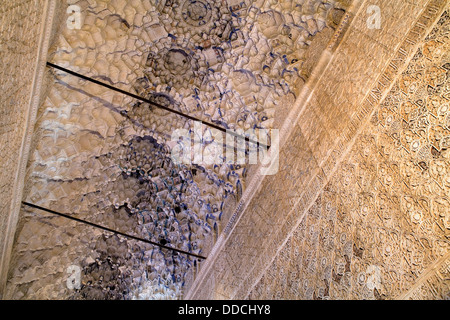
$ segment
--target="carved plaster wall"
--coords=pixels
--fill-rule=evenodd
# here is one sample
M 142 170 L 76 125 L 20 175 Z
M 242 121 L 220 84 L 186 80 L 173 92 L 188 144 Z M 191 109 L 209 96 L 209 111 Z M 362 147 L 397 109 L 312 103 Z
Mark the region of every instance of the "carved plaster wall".
M 427 297 L 444 298 L 448 295 L 448 230 L 442 229 L 445 213 L 433 214 L 433 199 L 447 196 L 446 179 L 432 176 L 429 165 L 439 162 L 440 172 L 447 166 L 447 150 L 437 148 L 439 143 L 431 134 L 435 125 L 439 130 L 438 141 L 444 137 L 445 116 L 439 116 L 430 110 L 447 104 L 445 80 L 447 76 L 448 15 L 442 15 L 447 3 L 432 0 L 412 3 L 408 1 L 379 2 L 384 21 L 380 30 L 366 28 L 370 1 L 356 2 L 346 13 L 338 30 L 346 30 L 341 42 L 338 35 L 334 36 L 310 80 L 306 84 L 281 131 L 284 138 L 281 142 L 279 171 L 277 175 L 264 177 L 244 194 L 223 234 L 186 295 L 187 299 L 322 298 L 338 299 Z M 416 130 L 418 116 L 408 117 L 414 109 L 420 110 L 421 117 L 429 119 L 425 128 Z M 405 136 L 421 141 L 422 152 L 411 150 Z M 423 46 L 436 48 L 436 59 L 416 56 L 426 51 Z M 429 86 L 425 78 L 441 73 L 438 87 Z M 412 84 L 413 92 L 399 88 L 405 71 L 409 77 L 407 88 Z M 402 111 L 408 100 L 414 101 L 410 110 Z M 437 33 L 442 35 L 441 41 L 436 41 Z M 378 110 L 378 117 L 370 117 Z M 365 132 L 371 137 L 367 142 Z M 426 162 L 421 154 L 425 151 Z
M 249 299 L 391 299 L 400 298 L 423 299 L 449 299 L 450 288 L 449 265 L 450 206 L 449 199 L 450 177 L 449 172 L 449 102 L 450 42 L 449 35 L 450 19 L 448 11 L 442 15 L 437 25 L 425 40 L 386 98 L 375 112 L 369 124 L 357 138 L 354 146 L 292 235 L 249 295 Z
M 14 238 L 23 192 L 24 180 L 34 123 L 38 106 L 42 102 L 41 98 L 45 95 L 45 62 L 49 44 L 57 32 L 52 22 L 58 7 L 54 1 L 13 1 L 3 2 L 0 6 L 0 13 L 2 17 L 0 24 L 0 41 L 1 45 L 0 56 L 2 63 L 2 69 L 0 73 L 0 86 L 2 90 L 2 96 L 0 100 L 1 111 L 0 124 L 0 163 L 2 169 L 0 175 L 0 231 L 0 297 L 3 297 Z

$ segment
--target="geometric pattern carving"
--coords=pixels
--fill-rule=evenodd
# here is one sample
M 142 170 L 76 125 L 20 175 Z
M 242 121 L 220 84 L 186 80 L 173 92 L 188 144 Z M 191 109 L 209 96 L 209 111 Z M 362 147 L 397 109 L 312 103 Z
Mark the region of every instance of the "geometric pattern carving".
M 423 43 L 387 97 L 375 112 L 370 123 L 363 131 L 350 152 L 308 213 L 249 296 L 252 299 L 393 299 L 397 297 L 406 297 L 416 299 L 448 299 L 450 291 L 449 265 L 450 229 L 450 149 L 448 143 L 450 136 L 449 122 L 450 118 L 450 43 L 449 34 L 450 24 L 449 13 L 445 12 L 436 26 Z

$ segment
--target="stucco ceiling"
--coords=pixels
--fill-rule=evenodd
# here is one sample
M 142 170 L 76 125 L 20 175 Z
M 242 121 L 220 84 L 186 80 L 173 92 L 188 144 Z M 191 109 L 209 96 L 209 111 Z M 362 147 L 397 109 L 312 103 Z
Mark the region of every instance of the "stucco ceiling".
M 164 105 L 226 129 L 245 130 L 260 128 L 276 128 L 304 84 L 342 16 L 348 1 L 322 0 L 289 1 L 189 0 L 146 1 L 128 0 L 70 1 L 81 9 L 82 25 L 79 30 L 62 26 L 57 44 L 50 51 L 51 62 Z M 27 201 L 73 215 L 79 218 L 196 254 L 207 255 L 224 224 L 223 213 L 226 206 L 233 206 L 245 188 L 247 166 L 234 164 L 176 164 L 171 157 L 171 135 L 175 129 L 194 130 L 192 121 L 58 71 L 52 71 L 53 82 L 39 113 L 35 131 L 34 150 L 29 166 L 26 187 Z M 180 298 L 193 278 L 199 262 L 194 258 L 132 240 L 128 240 L 56 217 L 43 218 L 37 214 L 23 211 L 17 239 L 12 280 L 15 296 L 90 298 Z M 67 290 L 62 283 L 55 284 L 55 279 L 64 275 L 69 265 L 80 265 L 83 276 L 82 287 L 74 291 Z M 19 271 L 38 256 L 44 264 L 29 268 L 22 275 Z M 26 280 L 32 272 L 34 281 Z

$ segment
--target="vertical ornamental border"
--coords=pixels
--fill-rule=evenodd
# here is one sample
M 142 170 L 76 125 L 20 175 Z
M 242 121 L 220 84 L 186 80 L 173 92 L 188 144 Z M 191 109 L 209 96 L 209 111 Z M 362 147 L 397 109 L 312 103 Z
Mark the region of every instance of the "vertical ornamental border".
M 20 211 L 27 166 L 38 108 L 42 100 L 42 94 L 44 91 L 43 85 L 45 80 L 46 68 L 46 62 L 53 28 L 54 20 L 57 4 L 57 0 L 46 0 L 42 5 L 44 7 L 42 20 L 40 27 L 40 37 L 35 64 L 35 68 L 27 112 L 24 132 L 22 139 L 19 157 L 18 158 L 18 165 L 13 186 L 13 194 L 11 200 L 11 207 L 7 222 L 6 231 L 4 235 L 0 269 L 0 298 L 2 298 L 6 291 L 7 277 L 15 233 L 19 218 Z

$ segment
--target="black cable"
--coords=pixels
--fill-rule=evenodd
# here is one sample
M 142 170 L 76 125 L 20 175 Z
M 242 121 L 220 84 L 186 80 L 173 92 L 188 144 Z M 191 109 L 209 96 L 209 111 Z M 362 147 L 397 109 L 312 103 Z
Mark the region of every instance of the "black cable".
M 212 123 L 206 122 L 181 112 L 164 106 L 154 102 L 150 100 L 131 93 L 127 91 L 120 89 L 105 83 L 91 78 L 73 71 L 67 69 L 49 62 L 47 62 L 47 66 L 64 72 L 82 79 L 99 85 L 109 89 L 131 97 L 154 106 L 161 109 L 171 112 L 184 117 L 191 120 L 203 123 L 208 126 L 216 129 L 223 132 L 245 140 L 246 141 L 268 149 L 271 147 L 252 140 L 247 137 L 240 136 L 240 135 L 230 130 L 226 130 L 226 129 Z
M 157 246 L 166 249 L 191 256 L 201 259 L 207 259 L 205 257 L 195 254 L 178 249 L 162 245 L 149 240 L 144 239 L 117 231 L 100 225 L 77 218 L 49 209 L 38 206 L 37 205 L 22 201 L 23 204 L 30 207 L 50 213 L 56 215 L 75 221 L 81 223 L 89 225 L 93 227 L 129 238 L 135 240 L 143 242 Z

